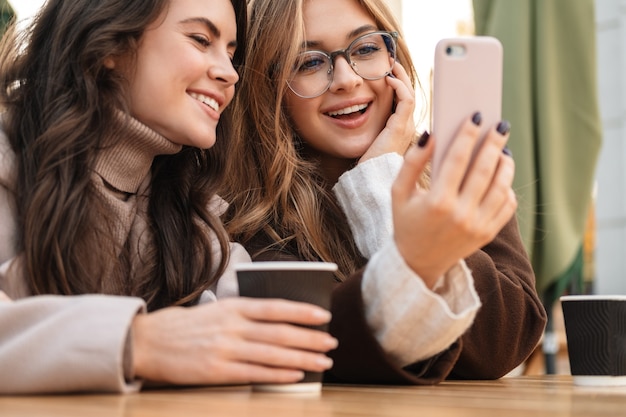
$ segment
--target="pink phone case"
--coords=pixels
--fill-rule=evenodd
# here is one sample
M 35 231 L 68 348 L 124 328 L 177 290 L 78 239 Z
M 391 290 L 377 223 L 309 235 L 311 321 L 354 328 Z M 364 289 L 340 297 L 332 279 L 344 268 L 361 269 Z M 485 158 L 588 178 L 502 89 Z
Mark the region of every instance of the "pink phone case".
M 442 39 L 436 46 L 433 72 L 432 121 L 431 131 L 436 140 L 433 160 L 432 173 L 435 176 L 451 142 L 464 119 L 471 116 L 478 111 L 482 113 L 481 136 L 501 120 L 502 70 L 503 47 L 496 38 L 484 36 Z

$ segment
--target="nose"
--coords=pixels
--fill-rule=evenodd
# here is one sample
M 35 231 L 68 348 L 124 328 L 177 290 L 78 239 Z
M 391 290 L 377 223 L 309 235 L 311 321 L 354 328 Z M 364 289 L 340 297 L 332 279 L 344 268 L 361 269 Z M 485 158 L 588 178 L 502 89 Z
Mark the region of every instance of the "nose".
M 333 70 L 333 80 L 328 90 L 335 92 L 344 90 L 348 91 L 363 83 L 363 78 L 357 74 L 344 56 L 340 55 L 335 58 Z
M 212 57 L 209 67 L 208 72 L 209 77 L 223 82 L 229 85 L 234 85 L 239 79 L 239 75 L 235 69 L 231 60 L 230 55 L 226 54 L 221 54 L 217 57 Z

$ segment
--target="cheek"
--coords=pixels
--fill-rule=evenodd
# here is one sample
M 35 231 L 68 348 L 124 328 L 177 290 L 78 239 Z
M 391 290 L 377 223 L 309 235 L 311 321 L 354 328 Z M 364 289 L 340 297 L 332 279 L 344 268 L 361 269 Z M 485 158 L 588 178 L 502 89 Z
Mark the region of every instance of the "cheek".
M 386 84 L 382 85 L 378 91 L 378 96 L 380 100 L 382 108 L 389 109 L 390 114 L 395 108 L 395 94 L 394 90 Z
M 396 105 L 395 94 L 393 89 L 387 88 L 383 93 L 379 94 L 380 112 L 380 117 L 386 121 L 391 115 L 395 110 Z
M 236 92 L 236 88 L 235 85 L 232 86 L 226 89 L 225 94 L 225 99 L 226 99 L 223 109 L 224 107 L 224 109 L 228 107 L 232 101 Z

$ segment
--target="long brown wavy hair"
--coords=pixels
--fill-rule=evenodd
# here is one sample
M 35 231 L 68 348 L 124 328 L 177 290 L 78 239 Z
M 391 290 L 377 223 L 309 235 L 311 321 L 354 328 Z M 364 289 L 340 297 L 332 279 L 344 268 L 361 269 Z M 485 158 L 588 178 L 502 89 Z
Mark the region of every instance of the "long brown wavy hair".
M 231 142 L 230 153 L 238 157 L 229 161 L 228 173 L 222 194 L 231 203 L 224 222 L 232 238 L 246 246 L 254 258 L 266 250 L 285 251 L 306 260 L 336 262 L 339 267 L 337 278 L 343 280 L 366 262 L 358 250 L 347 221 L 331 190 L 332 184 L 325 183 L 319 166 L 306 155 L 283 106 L 283 100 L 287 90 L 286 82 L 304 40 L 303 0 L 249 0 L 248 51 L 234 105 L 236 134 Z M 372 16 L 380 30 L 400 31 L 399 25 L 383 0 L 358 0 L 359 4 Z M 419 86 L 415 69 L 404 41 L 401 36 L 398 43 L 398 59 L 408 71 L 414 87 Z M 263 247 L 256 247 L 259 240 L 268 243 Z
M 3 112 L 3 126 L 16 156 L 16 174 L 13 188 L 18 216 L 18 252 L 22 253 L 29 288 L 33 294 L 78 294 L 102 292 L 105 287 L 115 294 L 140 296 L 146 300 L 151 310 L 174 304 L 187 305 L 195 303 L 202 291 L 213 283 L 222 273 L 228 258 L 228 240 L 221 221 L 209 211 L 209 203 L 223 174 L 225 155 L 219 144 L 209 151 L 186 147 L 179 154 L 156 157 L 152 165 L 152 181 L 147 221 L 155 240 L 154 253 L 139 255 L 153 261 L 137 276 L 130 277 L 130 247 L 118 247 L 113 243 L 116 220 L 105 208 L 91 182 L 94 162 L 105 138 L 114 136 L 123 140 L 125 127 L 116 122 L 119 111 L 128 112 L 127 88 L 122 79 L 103 65 L 109 56 L 134 56 L 144 30 L 166 10 L 170 0 L 49 0 L 27 28 L 19 30 L 13 27 L 3 39 L 0 55 L 0 106 Z M 242 63 L 245 53 L 247 14 L 245 0 L 231 0 L 236 13 L 238 47 L 233 61 L 236 68 Z M 231 128 L 230 112 L 225 112 L 218 127 L 218 144 L 226 140 Z M 216 238 L 222 255 L 219 259 L 212 259 L 211 250 Z

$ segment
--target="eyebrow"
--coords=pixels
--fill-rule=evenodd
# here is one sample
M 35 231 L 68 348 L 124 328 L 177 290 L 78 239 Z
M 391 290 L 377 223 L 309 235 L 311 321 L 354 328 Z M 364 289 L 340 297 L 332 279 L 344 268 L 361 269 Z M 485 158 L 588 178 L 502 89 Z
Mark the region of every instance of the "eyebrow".
M 193 23 L 199 23 L 206 27 L 206 28 L 211 34 L 217 38 L 221 38 L 221 32 L 215 24 L 210 20 L 206 18 L 202 17 L 191 17 L 193 18 L 188 18 L 181 21 L 180 23 L 184 24 Z M 234 40 L 228 43 L 229 46 L 235 48 L 237 47 L 237 42 L 238 41 Z
M 374 30 L 374 31 L 379 29 L 375 26 L 370 24 L 368 24 L 359 27 L 353 30 L 346 35 L 346 39 L 349 40 L 354 38 L 364 33 Z M 321 45 L 321 41 L 305 41 L 303 44 L 303 49 L 312 48 L 316 48 Z

